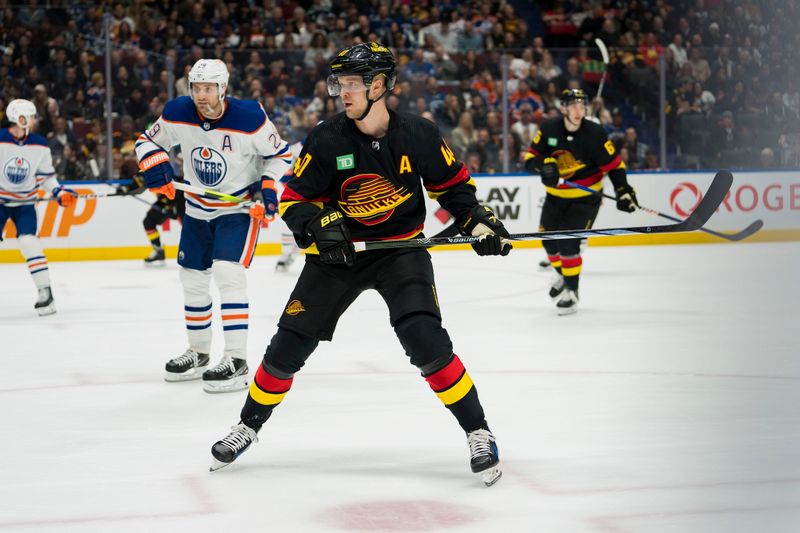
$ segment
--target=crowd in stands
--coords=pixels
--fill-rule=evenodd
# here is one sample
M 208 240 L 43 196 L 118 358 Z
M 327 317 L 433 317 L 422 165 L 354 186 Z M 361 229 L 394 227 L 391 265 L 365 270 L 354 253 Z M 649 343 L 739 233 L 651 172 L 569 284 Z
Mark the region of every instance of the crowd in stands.
M 509 147 L 509 171 L 521 171 L 520 158 L 544 118 L 557 116 L 561 89 L 579 87 L 594 96 L 605 68 L 593 40 L 600 37 L 612 51 L 602 98 L 592 102 L 591 111 L 606 128 L 631 170 L 687 166 L 800 167 L 800 104 L 796 67 L 789 54 L 800 47 L 800 32 L 790 30 L 800 8 L 797 0 L 677 0 L 516 1 L 478 0 L 435 2 L 428 0 L 331 0 L 250 2 L 139 0 L 55 7 L 32 0 L 23 5 L 0 0 L 0 120 L 7 103 L 14 98 L 31 98 L 40 114 L 40 132 L 48 138 L 61 179 L 127 178 L 137 170 L 132 148 L 137 135 L 158 117 L 170 96 L 188 95 L 187 71 L 198 58 L 215 57 L 225 60 L 231 73 L 228 95 L 258 99 L 288 141 L 300 141 L 316 123 L 342 110 L 338 101 L 326 94 L 327 61 L 337 50 L 358 42 L 377 40 L 393 48 L 398 62 L 398 85 L 386 101 L 391 109 L 415 112 L 436 122 L 452 148 L 473 172 L 502 172 L 504 139 Z M 665 70 L 669 161 L 658 160 L 659 72 L 662 57 Z M 106 90 L 112 93 L 113 164 L 106 168 Z M 111 83 L 105 77 L 105 13 L 110 14 Z M 503 137 L 504 112 L 510 125 L 508 138 Z M 509 79 L 504 86 L 501 69 L 506 60 Z M 503 109 L 504 90 L 509 107 Z

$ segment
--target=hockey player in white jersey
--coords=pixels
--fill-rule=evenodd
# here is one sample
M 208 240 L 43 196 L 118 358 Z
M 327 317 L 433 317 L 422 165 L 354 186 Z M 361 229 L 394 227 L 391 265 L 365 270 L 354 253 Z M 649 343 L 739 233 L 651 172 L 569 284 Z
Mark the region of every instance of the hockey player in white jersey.
M 185 317 L 189 346 L 187 352 L 167 362 L 165 380 L 182 381 L 202 378 L 204 391 L 223 392 L 241 390 L 247 387 L 246 347 L 249 312 L 245 272 L 253 257 L 262 220 L 275 214 L 278 204 L 275 183 L 288 168 L 291 152 L 258 102 L 225 97 L 229 76 L 225 63 L 219 60 L 202 59 L 194 64 L 188 76 L 190 96 L 176 98 L 167 103 L 160 118 L 137 141 L 136 152 L 146 185 L 151 191 L 174 199 L 175 190 L 168 152 L 173 146 L 180 145 L 184 160 L 184 179 L 188 184 L 258 202 L 248 209 L 237 203 L 208 198 L 186 192 L 186 208 L 179 246 L 178 261 L 184 294 Z M 207 370 L 211 341 L 212 302 L 209 287 L 212 276 L 219 291 L 225 347 L 223 357 L 219 364 Z
M 37 114 L 35 106 L 31 101 L 16 98 L 7 105 L 6 114 L 11 124 L 9 128 L 0 130 L 0 206 L 0 240 L 2 240 L 2 230 L 8 219 L 12 220 L 16 228 L 19 247 L 26 260 L 29 271 L 38 290 L 38 299 L 34 307 L 40 316 L 50 315 L 56 312 L 51 287 L 47 260 L 37 236 L 37 215 L 33 201 L 38 195 L 39 189 L 45 189 L 63 208 L 72 205 L 76 197 L 75 193 L 60 186 L 55 176 L 51 151 L 45 138 L 33 132 L 37 123 Z

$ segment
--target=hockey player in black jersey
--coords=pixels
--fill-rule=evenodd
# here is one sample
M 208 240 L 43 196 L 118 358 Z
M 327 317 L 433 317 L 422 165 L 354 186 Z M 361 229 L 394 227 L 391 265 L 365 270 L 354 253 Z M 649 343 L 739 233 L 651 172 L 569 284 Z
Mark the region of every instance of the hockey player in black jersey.
M 342 99 L 345 110 L 312 129 L 281 197 L 280 212 L 300 247 L 307 249 L 306 262 L 254 379 L 239 419 L 229 435 L 213 445 L 214 470 L 231 463 L 256 440 L 256 434 L 288 391 L 295 375 L 321 341 L 331 341 L 338 319 L 360 293 L 370 288 L 378 291 L 388 305 L 391 324 L 408 357 L 466 433 L 471 455 L 471 468 L 489 486 L 501 476 L 497 448 L 475 388 L 442 325 L 430 255 L 424 248 L 377 250 L 354 253 L 353 240 L 408 239 L 421 236 L 425 216 L 424 193 L 434 198 L 455 217 L 463 234 L 483 237 L 472 246 L 479 255 L 506 255 L 512 246 L 501 238 L 509 234 L 490 209 L 477 203 L 474 183 L 467 170 L 442 139 L 436 125 L 416 115 L 388 111 L 384 99 L 395 85 L 395 62 L 390 50 L 375 42 L 345 48 L 331 60 L 331 76 L 327 79 L 329 93 Z
M 158 195 L 156 200 L 147 212 L 142 222 L 147 236 L 153 249 L 149 256 L 143 260 L 147 265 L 165 261 L 165 252 L 160 237 L 158 226 L 162 225 L 168 220 L 182 221 L 185 210 L 183 191 L 176 191 L 175 199 L 171 199 L 163 195 Z M 131 183 L 118 187 L 118 193 L 130 195 L 138 195 L 146 190 L 142 174 L 140 173 L 134 176 Z
M 587 97 L 581 89 L 567 89 L 562 92 L 560 109 L 563 116 L 544 121 L 533 139 L 526 155 L 525 167 L 529 172 L 540 174 L 547 193 L 541 214 L 540 231 L 590 229 L 595 221 L 601 202 L 600 196 L 570 186 L 558 180 L 565 179 L 601 192 L 605 173 L 612 180 L 617 200 L 617 209 L 632 213 L 638 205 L 634 189 L 628 184 L 624 164 L 601 126 L 585 119 Z M 577 311 L 579 279 L 581 268 L 580 239 L 543 240 L 549 261 L 557 272 L 548 294 L 556 303 L 559 315 L 571 314 Z

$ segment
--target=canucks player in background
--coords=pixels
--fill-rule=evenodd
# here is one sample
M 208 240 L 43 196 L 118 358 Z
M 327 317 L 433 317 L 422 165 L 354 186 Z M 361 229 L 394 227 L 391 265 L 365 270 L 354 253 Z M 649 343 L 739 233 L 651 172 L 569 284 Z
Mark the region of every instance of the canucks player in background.
M 544 121 L 534 137 L 525 156 L 525 167 L 531 173 L 539 173 L 546 190 L 546 196 L 540 219 L 540 230 L 545 231 L 590 229 L 595 222 L 601 203 L 601 196 L 558 182 L 562 178 L 601 192 L 604 175 L 608 175 L 614 187 L 618 210 L 632 213 L 638 205 L 634 189 L 627 181 L 625 166 L 603 128 L 594 122 L 585 119 L 587 96 L 582 89 L 566 89 L 561 93 L 560 104 L 561 116 Z M 550 262 L 556 273 L 548 295 L 556 302 L 558 315 L 567 315 L 577 312 L 579 281 L 582 264 L 580 247 L 581 238 L 542 241 Z
M 19 247 L 26 260 L 29 271 L 38 290 L 38 299 L 34 306 L 40 317 L 56 313 L 50 281 L 48 263 L 37 235 L 37 215 L 33 201 L 38 195 L 39 189 L 45 189 L 63 208 L 72 205 L 76 198 L 75 193 L 60 186 L 55 176 L 51 151 L 45 138 L 33 132 L 37 124 L 37 111 L 32 101 L 16 99 L 7 104 L 6 115 L 11 123 L 9 128 L 0 130 L 0 236 L 2 241 L 2 230 L 8 219 L 12 220 L 16 228 Z M 27 202 L 26 205 L 13 206 L 5 205 L 11 202 Z
M 276 180 L 283 175 L 291 159 L 290 147 L 282 139 L 259 102 L 226 97 L 229 75 L 226 65 L 220 60 L 201 59 L 194 64 L 188 76 L 190 96 L 177 98 L 167 103 L 161 116 L 137 141 L 136 150 L 146 186 L 153 192 L 173 199 L 176 193 L 168 152 L 173 146 L 180 145 L 184 161 L 184 181 L 188 184 L 257 202 L 248 209 L 239 203 L 206 198 L 192 193 L 185 193 L 185 209 L 178 254 L 184 297 L 186 327 L 189 345 L 185 353 L 167 362 L 165 380 L 182 381 L 202 378 L 204 391 L 223 392 L 245 389 L 247 385 L 246 347 L 249 315 L 245 270 L 251 263 L 255 250 L 261 222 L 277 210 Z M 210 282 L 213 277 L 219 291 L 225 349 L 220 363 L 206 370 L 210 360 L 212 309 Z

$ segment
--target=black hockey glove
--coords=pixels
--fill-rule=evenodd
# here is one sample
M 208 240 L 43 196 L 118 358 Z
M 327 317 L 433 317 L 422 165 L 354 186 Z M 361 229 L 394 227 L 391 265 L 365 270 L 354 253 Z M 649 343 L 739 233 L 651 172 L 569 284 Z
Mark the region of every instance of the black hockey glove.
M 471 209 L 461 220 L 458 225 L 462 235 L 481 236 L 480 241 L 471 244 L 479 256 L 492 255 L 508 255 L 513 246 L 502 238 L 510 235 L 502 223 L 488 206 L 479 205 Z
M 630 213 L 634 212 L 638 208 L 638 204 L 635 191 L 629 184 L 625 184 L 616 188 L 615 191 L 617 203 L 617 210 L 624 211 Z
M 345 224 L 344 215 L 328 206 L 309 222 L 306 227 L 306 232 L 316 244 L 321 261 L 326 264 L 344 264 L 352 267 L 355 259 L 355 250 L 351 238 L 349 230 Z
M 540 172 L 542 181 L 545 186 L 553 188 L 557 187 L 559 178 L 559 171 L 555 158 L 546 158 Z

